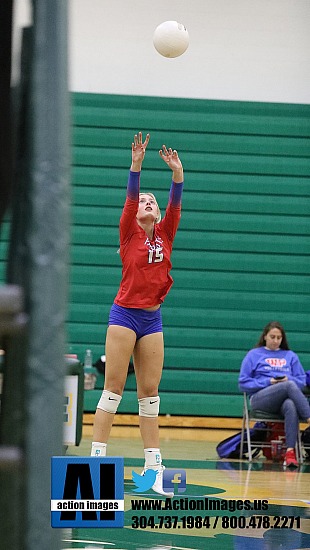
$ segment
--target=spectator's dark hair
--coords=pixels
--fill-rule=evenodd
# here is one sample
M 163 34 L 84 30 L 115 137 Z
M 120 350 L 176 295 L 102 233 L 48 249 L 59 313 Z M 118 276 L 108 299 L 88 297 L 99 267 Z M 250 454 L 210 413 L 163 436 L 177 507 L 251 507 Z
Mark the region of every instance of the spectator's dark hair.
M 290 349 L 288 343 L 284 328 L 283 327 L 280 323 L 276 321 L 271 321 L 273 322 L 270 322 L 265 326 L 261 335 L 258 342 L 255 347 L 260 347 L 265 346 L 265 338 L 268 332 L 274 328 L 276 328 L 281 331 L 282 336 L 282 340 L 280 344 L 280 348 L 283 349 L 288 350 Z

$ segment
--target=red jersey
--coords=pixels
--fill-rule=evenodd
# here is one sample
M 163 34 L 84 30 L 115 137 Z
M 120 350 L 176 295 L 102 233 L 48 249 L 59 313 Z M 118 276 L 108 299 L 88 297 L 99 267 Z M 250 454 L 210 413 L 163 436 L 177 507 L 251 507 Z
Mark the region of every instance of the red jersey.
M 179 223 L 181 215 L 181 206 L 180 201 L 174 206 L 171 198 L 173 194 L 173 186 L 181 185 L 173 182 L 168 205 L 163 219 L 154 226 L 153 240 L 149 239 L 145 231 L 138 224 L 136 218 L 139 201 L 139 195 L 134 200 L 127 195 L 125 204 L 120 221 L 120 254 L 123 266 L 120 287 L 114 302 L 120 306 L 130 308 L 147 308 L 152 307 L 163 302 L 173 283 L 170 271 L 172 266 L 171 261 L 172 245 Z

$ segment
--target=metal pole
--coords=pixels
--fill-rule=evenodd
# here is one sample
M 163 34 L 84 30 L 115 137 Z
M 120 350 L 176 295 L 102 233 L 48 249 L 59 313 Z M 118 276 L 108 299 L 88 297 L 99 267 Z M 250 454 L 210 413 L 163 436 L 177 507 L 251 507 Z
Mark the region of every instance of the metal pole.
M 31 85 L 30 126 L 31 132 L 30 141 L 32 146 L 30 168 L 32 208 L 29 232 L 29 251 L 30 255 L 29 278 L 29 310 L 30 314 L 29 335 L 28 380 L 26 407 L 28 422 L 26 431 L 27 507 L 26 514 L 27 520 L 26 549 L 43 548 L 52 550 L 60 548 L 60 531 L 50 528 L 50 461 L 52 456 L 62 454 L 63 440 L 65 324 L 68 286 L 70 141 L 69 98 L 67 75 L 67 2 L 63 0 L 33 0 L 33 59 Z
M 27 54 L 29 75 L 27 84 L 20 93 L 21 109 L 19 115 L 16 176 L 21 184 L 14 187 L 12 233 L 8 274 L 8 282 L 22 286 L 25 294 L 25 309 L 28 316 L 27 339 L 15 339 L 14 350 L 23 361 L 23 378 L 15 380 L 17 394 L 24 393 L 24 423 L 22 447 L 25 469 L 22 493 L 16 506 L 22 506 L 25 520 L 22 540 L 19 546 L 9 544 L 13 538 L 5 540 L 7 548 L 32 550 L 39 547 L 48 550 L 59 550 L 61 534 L 59 530 L 51 528 L 50 501 L 50 464 L 52 456 L 63 453 L 64 378 L 65 374 L 65 327 L 68 288 L 69 238 L 70 124 L 67 60 L 67 0 L 33 0 L 33 28 L 25 30 L 28 40 Z

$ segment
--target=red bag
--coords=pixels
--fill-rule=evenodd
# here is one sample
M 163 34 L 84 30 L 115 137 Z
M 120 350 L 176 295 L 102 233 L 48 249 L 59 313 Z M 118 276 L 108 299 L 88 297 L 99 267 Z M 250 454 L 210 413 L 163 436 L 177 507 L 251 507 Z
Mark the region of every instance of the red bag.
M 283 459 L 286 451 L 285 446 L 285 436 L 284 423 L 278 422 L 268 422 L 267 424 L 268 426 L 266 439 L 266 443 L 269 443 L 269 446 L 265 446 L 261 449 L 265 457 L 270 460 L 272 459 L 271 441 L 276 440 L 282 442 L 282 457 Z

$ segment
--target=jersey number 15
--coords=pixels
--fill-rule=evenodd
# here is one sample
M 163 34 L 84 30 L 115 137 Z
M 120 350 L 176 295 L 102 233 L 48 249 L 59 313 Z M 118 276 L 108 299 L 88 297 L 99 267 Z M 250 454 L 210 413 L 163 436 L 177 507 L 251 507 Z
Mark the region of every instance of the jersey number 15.
M 154 250 L 149 250 L 148 257 L 148 263 L 158 263 L 163 261 L 163 258 L 164 256 L 162 252 L 162 249 L 157 248 Z

